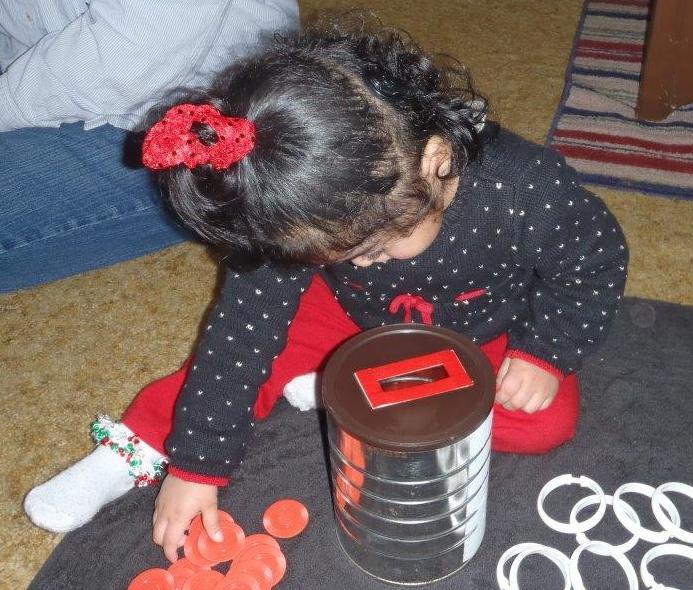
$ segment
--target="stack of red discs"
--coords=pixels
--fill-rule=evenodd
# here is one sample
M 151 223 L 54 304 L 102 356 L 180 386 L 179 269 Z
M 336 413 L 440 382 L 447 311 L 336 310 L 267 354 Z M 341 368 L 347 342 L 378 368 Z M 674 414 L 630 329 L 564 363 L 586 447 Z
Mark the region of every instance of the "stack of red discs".
M 289 499 L 276 502 L 266 509 L 262 523 L 269 534 L 253 534 L 246 537 L 243 530 L 228 513 L 219 510 L 219 520 L 224 539 L 220 542 L 214 542 L 205 531 L 199 515 L 191 523 L 184 546 L 184 558 L 180 558 L 167 569 L 156 568 L 145 570 L 130 583 L 127 590 L 270 590 L 280 582 L 286 571 L 287 564 L 285 556 L 275 538 L 289 538 L 300 534 L 308 524 L 309 516 L 306 507 L 298 501 Z M 212 568 L 226 562 L 231 562 L 226 575 Z

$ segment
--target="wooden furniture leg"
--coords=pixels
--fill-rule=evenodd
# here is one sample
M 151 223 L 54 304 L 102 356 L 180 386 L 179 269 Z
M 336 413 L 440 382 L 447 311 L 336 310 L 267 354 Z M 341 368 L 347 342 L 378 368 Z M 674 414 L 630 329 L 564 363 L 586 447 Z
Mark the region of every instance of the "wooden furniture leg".
M 653 0 L 654 6 L 647 37 L 636 112 L 637 118 L 649 120 L 662 120 L 678 107 L 693 102 L 693 0 Z

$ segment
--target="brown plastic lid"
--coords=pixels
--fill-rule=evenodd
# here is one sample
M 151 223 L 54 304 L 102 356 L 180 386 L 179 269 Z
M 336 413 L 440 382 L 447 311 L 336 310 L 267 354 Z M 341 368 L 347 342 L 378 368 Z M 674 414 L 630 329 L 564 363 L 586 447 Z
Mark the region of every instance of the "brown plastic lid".
M 372 446 L 396 451 L 429 450 L 444 447 L 471 434 L 488 416 L 493 405 L 495 394 L 495 377 L 492 367 L 480 349 L 468 339 L 448 329 L 418 324 L 397 324 L 365 331 L 340 346 L 327 363 L 322 380 L 322 394 L 325 408 L 339 426 L 358 439 Z M 354 374 L 358 371 L 446 350 L 453 351 L 473 381 L 473 385 L 433 396 L 373 409 Z M 433 380 L 438 377 L 431 371 Z M 413 379 L 411 374 L 403 379 Z

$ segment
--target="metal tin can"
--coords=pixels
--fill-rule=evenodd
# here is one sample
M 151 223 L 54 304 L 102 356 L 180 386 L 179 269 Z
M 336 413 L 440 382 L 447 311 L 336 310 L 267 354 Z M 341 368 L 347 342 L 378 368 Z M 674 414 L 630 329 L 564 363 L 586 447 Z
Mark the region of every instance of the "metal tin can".
M 402 324 L 366 331 L 347 341 L 332 355 L 323 373 L 322 390 L 327 419 L 335 519 L 338 539 L 346 555 L 365 572 L 385 582 L 404 585 L 426 584 L 448 577 L 462 568 L 476 553 L 484 536 L 491 439 L 492 409 L 495 392 L 495 377 L 489 362 L 477 346 L 452 330 L 416 324 Z

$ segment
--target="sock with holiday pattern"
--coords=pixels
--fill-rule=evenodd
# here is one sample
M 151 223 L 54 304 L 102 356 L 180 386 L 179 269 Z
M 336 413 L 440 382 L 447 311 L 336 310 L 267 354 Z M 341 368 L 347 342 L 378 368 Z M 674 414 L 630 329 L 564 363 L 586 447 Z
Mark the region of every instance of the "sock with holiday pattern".
M 32 489 L 27 495 L 24 502 L 24 510 L 35 525 L 50 531 L 60 533 L 71 531 L 88 522 L 106 504 L 120 497 L 136 485 L 150 485 L 161 477 L 165 457 L 135 437 L 131 431 L 121 424 L 112 422 L 103 417 L 92 427 L 92 433 L 100 444 L 87 456 L 46 482 Z

